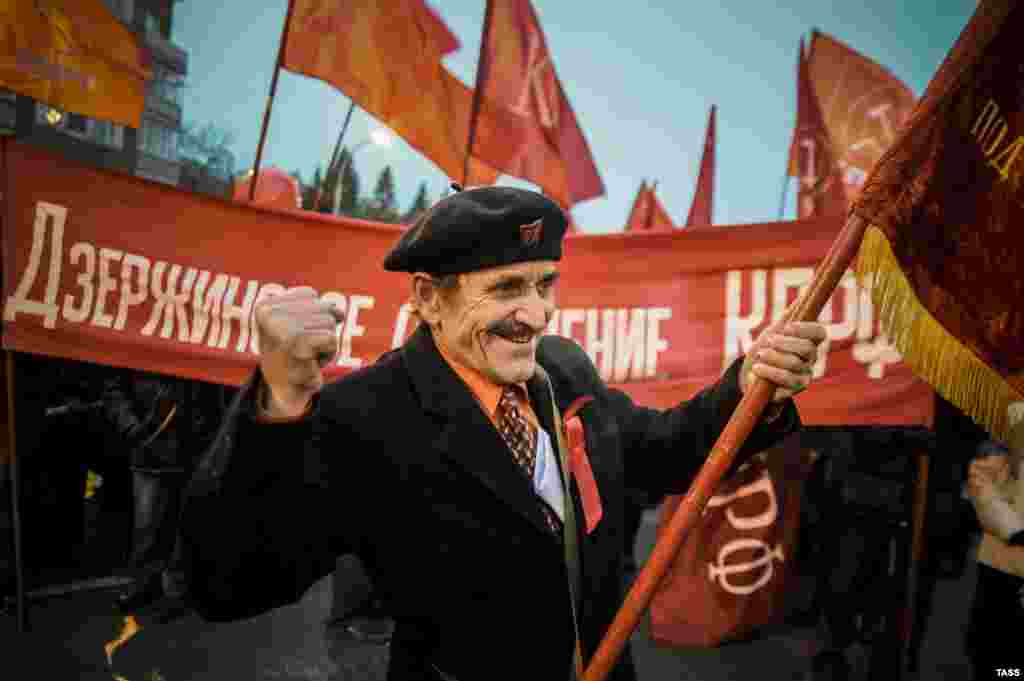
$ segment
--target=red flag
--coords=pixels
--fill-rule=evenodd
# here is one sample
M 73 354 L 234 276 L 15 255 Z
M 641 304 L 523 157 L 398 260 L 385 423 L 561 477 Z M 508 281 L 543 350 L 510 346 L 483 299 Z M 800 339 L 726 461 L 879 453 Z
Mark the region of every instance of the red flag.
M 1005 438 L 1014 425 L 1024 422 L 1024 255 L 1020 228 L 1024 221 L 1024 105 L 1021 95 L 1024 53 L 1019 44 L 1024 31 L 1024 4 L 1004 0 L 982 1 L 893 145 L 883 155 L 862 188 L 854 212 L 869 222 L 858 260 L 859 273 L 874 276 L 873 298 L 885 329 L 912 369 L 997 438 Z
M 816 96 L 842 178 L 847 200 L 853 201 L 864 179 L 885 150 L 891 145 L 914 105 L 915 98 L 911 90 L 883 66 L 861 54 L 831 36 L 814 31 L 806 64 L 812 89 Z
M 797 217 L 833 216 L 845 214 L 847 206 L 841 179 L 828 132 L 810 78 L 802 39 L 798 57 L 797 84 L 797 118 L 790 149 L 788 175 L 799 178 Z
M 474 92 L 446 69 L 441 59 L 458 41 L 422 0 L 296 0 L 281 67 L 328 82 L 353 99 L 360 106 L 408 142 L 452 178 L 462 178 Z M 517 116 L 484 103 L 478 115 L 479 126 L 486 130 L 514 127 Z M 498 172 L 475 159 L 471 160 L 469 184 L 491 184 Z
M 657 198 L 655 192 L 657 182 L 649 186 L 643 181 L 632 206 L 624 231 L 630 232 L 639 231 L 671 231 L 676 227 L 667 212 Z
M 520 121 L 516 128 L 477 129 L 471 144 L 472 155 L 479 158 L 497 170 L 539 185 L 545 193 L 566 208 L 585 200 L 604 195 L 605 189 L 586 141 L 556 73 L 539 22 L 529 0 L 488 0 L 476 85 L 479 98 L 515 113 Z
M 642 231 L 645 229 L 646 221 L 648 197 L 647 196 L 648 190 L 646 180 L 643 180 L 635 197 L 628 216 L 624 231 L 628 232 L 635 231 Z
M 456 51 L 461 47 L 461 43 L 434 9 L 425 2 L 416 2 L 411 5 L 421 18 L 420 26 L 430 34 L 430 40 L 440 51 L 442 55 L 447 55 Z
M 64 111 L 138 128 L 144 107 L 147 80 L 152 76 L 151 55 L 134 34 L 99 0 L 79 0 L 75 2 L 45 3 L 29 0 L 6 0 L 0 8 L 0 87 L 30 97 Z
M 694 195 L 690 210 L 685 226 L 709 226 L 713 224 L 713 208 L 716 134 L 715 128 L 716 118 L 716 108 L 713 104 L 710 111 L 704 148 Z

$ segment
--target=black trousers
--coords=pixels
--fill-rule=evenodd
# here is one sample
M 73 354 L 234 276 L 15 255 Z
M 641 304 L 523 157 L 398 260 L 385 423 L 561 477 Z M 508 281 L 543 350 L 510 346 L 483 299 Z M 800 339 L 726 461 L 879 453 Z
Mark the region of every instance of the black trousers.
M 887 605 L 888 594 L 876 588 L 887 579 L 889 544 L 892 536 L 881 527 L 852 520 L 841 530 L 837 527 L 827 549 L 828 558 L 819 577 L 819 586 L 824 614 L 826 648 L 844 650 L 861 638 L 861 631 L 857 624 L 857 615 L 880 612 Z
M 132 575 L 139 585 L 163 578 L 165 572 L 171 582 L 175 582 L 175 576 L 184 575 L 180 564 L 179 527 L 184 487 L 188 479 L 183 473 L 156 473 L 133 470 L 134 524 L 130 563 Z
M 1024 673 L 1024 604 L 1021 590 L 1024 586 L 1024 580 L 978 562 L 976 590 L 969 617 L 966 647 L 974 674 L 974 681 L 986 681 L 999 678 L 1020 678 Z M 999 670 L 1018 670 L 1014 676 L 1005 673 L 1001 674 Z

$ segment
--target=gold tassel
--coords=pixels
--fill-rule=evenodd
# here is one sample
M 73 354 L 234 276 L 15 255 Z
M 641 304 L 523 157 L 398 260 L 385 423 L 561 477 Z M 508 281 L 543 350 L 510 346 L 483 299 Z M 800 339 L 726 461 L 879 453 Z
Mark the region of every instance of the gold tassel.
M 855 268 L 861 283 L 871 285 L 872 299 L 884 332 L 902 355 L 904 360 L 914 373 L 933 386 L 938 393 L 955 405 L 996 438 L 1005 441 L 1009 433 L 1008 408 L 1010 404 L 1024 399 L 1001 375 L 986 364 L 969 348 L 942 326 L 919 301 L 882 231 L 873 225 L 866 230 Z

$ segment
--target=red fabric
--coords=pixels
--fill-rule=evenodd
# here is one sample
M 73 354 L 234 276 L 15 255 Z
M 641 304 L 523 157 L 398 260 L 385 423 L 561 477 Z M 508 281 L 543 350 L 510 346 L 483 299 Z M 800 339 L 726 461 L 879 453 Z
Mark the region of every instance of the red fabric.
M 430 32 L 432 41 L 436 44 L 443 55 L 448 55 L 458 50 L 461 46 L 459 39 L 455 36 L 435 10 L 427 2 L 417 2 L 412 4 L 423 18 L 422 25 L 426 31 Z
M 260 170 L 253 201 L 257 205 L 286 209 L 301 209 L 301 191 L 298 181 L 286 172 L 278 168 L 271 167 Z M 233 195 L 234 200 L 248 202 L 252 178 L 251 174 L 235 179 Z
M 476 159 L 471 159 L 468 178 L 463 178 L 474 92 L 446 69 L 441 59 L 452 48 L 454 37 L 435 13 L 420 0 L 351 0 L 344 2 L 324 2 L 320 0 L 295 0 L 295 7 L 286 42 L 282 68 L 330 83 L 438 166 L 449 177 L 470 184 L 493 184 L 498 172 Z M 508 129 L 514 114 L 483 104 L 477 117 L 483 130 Z
M 586 532 L 590 535 L 603 516 L 603 509 L 599 493 L 588 456 L 583 425 L 578 410 L 594 398 L 586 396 L 579 399 L 567 409 L 564 415 L 570 460 L 569 464 L 571 473 L 579 489 L 585 517 Z
M 814 30 L 807 62 L 808 80 L 819 104 L 823 123 L 828 132 L 834 159 L 840 172 L 845 196 L 848 202 L 855 199 L 864 180 L 882 154 L 893 142 L 915 104 L 915 98 L 911 90 L 882 65 L 857 52 L 832 36 Z
M 798 59 L 797 82 L 797 118 L 789 153 L 789 175 L 799 178 L 797 218 L 845 215 L 847 207 L 842 181 L 830 137 L 810 77 L 802 39 Z
M 630 232 L 645 231 L 671 231 L 675 229 L 675 225 L 657 197 L 655 193 L 657 182 L 650 186 L 643 181 L 630 211 L 624 231 Z
M 624 229 L 627 232 L 644 231 L 646 224 L 646 216 L 648 212 L 647 204 L 648 200 L 648 192 L 646 180 L 643 180 L 632 204 Z
M 478 130 L 471 153 L 499 171 L 535 183 L 562 206 L 568 208 L 579 202 L 604 195 L 605 188 L 585 138 L 556 73 L 539 21 L 529 0 L 489 0 L 476 84 L 481 98 L 516 115 L 519 121 L 510 126 Z
M 648 230 L 653 231 L 671 231 L 676 228 L 668 213 L 656 195 L 657 183 L 656 181 L 648 191 L 650 211 L 648 222 Z
M 990 383 L 991 398 L 984 424 L 997 433 L 1009 427 L 1011 406 L 1024 404 L 1024 251 L 1021 247 L 1021 226 L 1024 222 L 1024 102 L 1021 98 L 1021 76 L 1024 72 L 1024 50 L 1020 49 L 1024 26 L 1024 5 L 1006 0 L 983 0 L 934 77 L 898 138 L 875 165 L 853 210 L 883 232 L 904 276 L 910 281 L 919 311 L 930 315 L 998 379 Z M 952 386 L 976 369 L 948 364 L 946 357 L 932 357 L 934 348 L 924 345 L 907 349 L 926 361 L 941 362 L 949 372 L 939 387 L 951 393 L 960 392 Z M 972 400 L 981 390 L 958 396 L 959 406 L 969 412 L 978 407 Z
M 716 107 L 712 106 L 710 111 L 703 153 L 693 199 L 685 225 L 686 227 L 709 226 L 713 224 L 714 177 L 715 169 L 716 121 Z
M 331 378 L 368 364 L 403 341 L 415 326 L 407 310 L 409 276 L 382 270 L 383 258 L 402 234 L 403 226 L 329 217 L 315 212 L 266 208 L 191 193 L 121 174 L 86 167 L 44 149 L 7 140 L 3 244 L 4 348 L 232 384 L 244 382 L 258 359 L 250 319 L 255 301 L 270 292 L 307 284 L 346 310 L 341 353 L 328 370 Z M 840 219 L 811 220 L 656 232 L 568 235 L 564 243 L 558 304 L 548 332 L 573 339 L 587 352 L 605 381 L 628 392 L 639 404 L 670 407 L 713 381 L 791 303 L 839 233 Z M 916 379 L 880 334 L 868 293 L 847 274 L 821 315 L 831 334 L 813 387 L 796 398 L 804 423 L 820 425 L 929 425 L 934 397 L 927 385 Z
M 152 78 L 150 55 L 139 36 L 123 24 L 102 0 L 78 0 L 74 2 L 42 3 L 37 0 L 6 0 L 0 7 L 0 87 L 45 103 L 62 111 L 138 128 L 145 105 L 147 79 Z
M 804 481 L 813 462 L 809 451 L 802 451 L 793 438 L 752 460 L 731 477 L 722 481 L 692 530 L 688 533 L 670 568 L 653 597 L 650 608 L 652 640 L 667 646 L 714 646 L 743 637 L 776 620 L 783 614 L 782 604 L 794 569 Z M 660 538 L 684 497 L 671 495 L 663 503 L 659 513 L 658 534 Z

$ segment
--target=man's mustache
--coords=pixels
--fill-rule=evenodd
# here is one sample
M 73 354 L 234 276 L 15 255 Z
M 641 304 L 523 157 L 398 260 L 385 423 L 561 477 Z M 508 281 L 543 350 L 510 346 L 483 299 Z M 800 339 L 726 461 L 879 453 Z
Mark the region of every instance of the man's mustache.
M 487 328 L 488 333 L 510 339 L 515 338 L 521 338 L 532 335 L 536 335 L 539 331 L 528 325 L 513 319 L 503 319 L 490 324 Z

